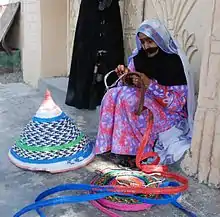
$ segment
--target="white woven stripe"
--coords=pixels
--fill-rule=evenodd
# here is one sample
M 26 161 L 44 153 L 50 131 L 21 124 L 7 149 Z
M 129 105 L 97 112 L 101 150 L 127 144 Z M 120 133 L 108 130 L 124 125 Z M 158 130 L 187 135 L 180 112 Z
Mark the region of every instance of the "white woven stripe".
M 77 138 L 80 134 L 80 132 L 75 125 L 71 119 L 67 118 L 66 118 L 59 121 L 48 123 L 40 123 L 32 121 L 25 127 L 21 135 L 20 136 L 20 140 L 25 143 L 29 146 L 35 146 L 39 147 L 44 146 L 49 147 L 54 146 L 58 146 L 61 144 L 66 144 L 77 139 Z

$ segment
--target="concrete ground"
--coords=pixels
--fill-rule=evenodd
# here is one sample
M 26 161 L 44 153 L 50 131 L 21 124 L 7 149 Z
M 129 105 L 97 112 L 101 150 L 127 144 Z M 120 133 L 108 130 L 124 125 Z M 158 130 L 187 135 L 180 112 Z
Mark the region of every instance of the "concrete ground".
M 32 203 L 37 195 L 48 188 L 61 184 L 68 183 L 89 183 L 95 173 L 95 169 L 116 167 L 111 162 L 105 162 L 103 158 L 98 158 L 92 163 L 86 167 L 75 171 L 53 175 L 45 173 L 35 173 L 18 169 L 8 161 L 7 154 L 8 150 L 15 141 L 24 127 L 35 113 L 43 99 L 43 93 L 47 86 L 52 91 L 53 97 L 57 104 L 70 116 L 74 118 L 80 128 L 92 138 L 96 135 L 98 123 L 98 111 L 80 111 L 64 105 L 65 93 L 67 82 L 66 78 L 57 78 L 53 79 L 48 79 L 40 82 L 40 91 L 31 88 L 22 83 L 0 84 L 0 141 L 1 145 L 0 160 L 0 207 L 1 217 L 12 217 L 14 213 L 26 205 Z M 220 194 L 219 190 L 214 190 L 202 185 L 198 184 L 190 178 L 190 189 L 182 196 L 182 202 L 186 207 L 195 212 L 197 216 L 206 217 L 220 217 Z M 100 217 L 104 215 L 87 203 L 70 205 L 61 205 L 45 209 L 46 216 L 49 217 Z M 121 213 L 122 216 L 131 217 L 145 216 L 152 217 L 159 217 L 186 216 L 182 213 L 170 205 L 164 206 L 155 206 L 150 211 L 130 213 Z M 36 217 L 35 211 L 23 216 Z
M 16 71 L 12 73 L 1 73 L 1 70 L 0 72 L 0 83 L 4 84 L 11 83 L 16 83 L 23 82 L 23 75 L 22 73 L 24 72 L 20 71 Z

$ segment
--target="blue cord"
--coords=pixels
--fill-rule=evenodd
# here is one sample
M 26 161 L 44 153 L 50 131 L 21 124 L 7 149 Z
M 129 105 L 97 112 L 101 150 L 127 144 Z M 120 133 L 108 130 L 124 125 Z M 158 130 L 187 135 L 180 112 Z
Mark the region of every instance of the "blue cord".
M 143 203 L 158 205 L 164 205 L 170 203 L 182 211 L 190 217 L 196 217 L 196 215 L 188 211 L 181 205 L 177 201 L 181 194 L 169 195 L 162 195 L 162 198 L 158 199 L 148 199 L 138 196 L 132 194 L 130 195 L 122 193 L 113 192 L 111 191 L 115 188 L 111 187 L 99 186 L 87 184 L 64 184 L 47 190 L 43 192 L 36 198 L 35 203 L 29 205 L 25 207 L 15 214 L 14 217 L 19 217 L 28 212 L 34 210 L 38 213 L 40 217 L 46 217 L 44 213 L 40 209 L 44 207 L 55 206 L 53 205 L 72 203 L 78 203 L 92 201 L 97 200 L 111 196 L 116 196 L 116 195 L 120 196 L 131 197 Z M 43 200 L 45 198 L 55 193 L 64 191 L 69 190 L 74 190 L 95 191 L 100 193 L 80 195 L 81 196 L 64 196 L 51 199 Z M 165 182 L 159 187 L 179 186 L 179 183 L 173 182 Z
M 179 203 L 178 204 L 177 200 L 173 201 L 172 200 L 171 204 L 182 211 L 184 213 L 189 217 L 197 217 L 197 215 L 189 211 L 185 208 Z M 179 186 L 179 184 L 175 182 L 165 182 L 161 184 L 160 187 L 166 187 L 170 186 L 175 187 Z M 170 195 L 162 195 L 163 198 L 168 198 L 166 199 L 170 198 Z

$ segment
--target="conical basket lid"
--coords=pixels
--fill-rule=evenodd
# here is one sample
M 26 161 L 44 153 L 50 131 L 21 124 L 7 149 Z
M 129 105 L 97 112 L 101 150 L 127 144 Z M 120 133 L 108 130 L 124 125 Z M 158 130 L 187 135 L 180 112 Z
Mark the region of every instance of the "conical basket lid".
M 43 101 L 33 118 L 26 126 L 23 130 L 19 138 L 10 150 L 9 152 L 9 156 L 13 163 L 20 167 L 32 170 L 42 170 L 52 172 L 74 169 L 83 166 L 94 157 L 93 150 L 93 145 L 83 133 L 79 130 L 74 121 L 63 112 L 59 106 L 57 106 L 53 99 L 49 90 L 47 90 Z

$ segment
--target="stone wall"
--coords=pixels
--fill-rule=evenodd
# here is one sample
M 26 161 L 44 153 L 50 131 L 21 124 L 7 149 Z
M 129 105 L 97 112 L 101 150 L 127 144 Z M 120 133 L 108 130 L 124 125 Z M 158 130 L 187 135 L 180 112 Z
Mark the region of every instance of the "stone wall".
M 182 163 L 182 167 L 187 174 L 197 177 L 200 182 L 215 186 L 216 187 L 220 187 L 220 148 L 219 144 L 220 140 L 220 85 L 219 87 L 220 79 L 220 25 L 219 21 L 220 17 L 220 0 L 214 0 L 209 2 L 212 4 L 212 19 L 208 28 L 207 29 L 207 33 L 204 42 L 204 46 L 200 79 L 200 89 L 198 101 L 198 105 L 195 120 L 194 133 L 191 151 L 187 155 L 185 159 Z

